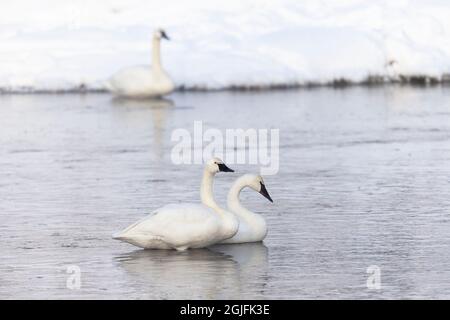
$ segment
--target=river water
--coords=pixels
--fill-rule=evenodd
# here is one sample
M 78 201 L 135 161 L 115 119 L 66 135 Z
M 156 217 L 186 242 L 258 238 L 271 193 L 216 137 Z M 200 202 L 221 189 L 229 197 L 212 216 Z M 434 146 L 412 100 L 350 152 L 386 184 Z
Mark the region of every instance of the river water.
M 450 87 L 423 88 L 392 86 L 373 88 L 356 87 L 343 89 L 326 88 L 256 92 L 177 93 L 162 101 L 143 101 L 115 99 L 106 94 L 66 95 L 0 95 L 0 298 L 85 299 L 329 299 L 450 298 Z M 218 246 L 184 252 L 143 250 L 112 239 L 110 235 L 166 203 L 198 202 L 202 165 L 175 165 L 171 160 L 171 134 L 177 127 L 193 131 L 194 121 L 201 121 L 204 127 L 224 130 L 231 128 L 280 129 L 279 174 L 265 176 L 266 187 L 274 200 L 273 204 L 253 191 L 244 191 L 240 198 L 248 208 L 263 215 L 268 222 L 269 234 L 263 243 Z M 218 174 L 215 185 L 216 199 L 224 205 L 227 188 L 240 174 L 257 170 L 255 165 L 228 164 L 237 172 Z

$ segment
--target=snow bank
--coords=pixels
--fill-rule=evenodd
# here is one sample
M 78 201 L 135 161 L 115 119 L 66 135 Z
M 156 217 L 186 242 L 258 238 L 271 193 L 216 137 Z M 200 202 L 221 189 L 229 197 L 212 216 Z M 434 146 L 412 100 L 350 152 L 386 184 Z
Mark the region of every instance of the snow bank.
M 150 63 L 151 35 L 153 28 L 163 26 L 174 41 L 163 42 L 163 64 L 179 86 L 214 89 L 235 86 L 254 86 L 323 83 L 342 78 L 356 82 L 363 81 L 369 76 L 425 75 L 438 78 L 450 72 L 450 3 L 446 0 L 412 0 L 382 1 L 370 0 L 308 1 L 286 0 L 277 1 L 251 0 L 229 0 L 219 3 L 212 1 L 178 1 L 118 0 L 76 1 L 46 0 L 39 1 L 16 0 L 0 3 L 0 87 L 4 90 L 46 90 L 103 89 L 105 79 L 124 66 Z

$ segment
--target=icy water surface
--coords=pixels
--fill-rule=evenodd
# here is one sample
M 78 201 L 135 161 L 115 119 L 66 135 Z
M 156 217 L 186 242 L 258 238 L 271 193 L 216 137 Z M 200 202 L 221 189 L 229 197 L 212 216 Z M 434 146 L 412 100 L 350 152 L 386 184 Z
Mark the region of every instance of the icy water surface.
M 180 299 L 329 298 L 450 298 L 450 88 L 389 88 L 322 89 L 252 93 L 178 93 L 163 101 L 136 101 L 113 99 L 108 94 L 68 95 L 0 95 L 0 298 L 99 298 Z M 280 128 L 280 170 L 278 175 L 265 177 L 266 185 L 274 200 L 272 204 L 255 192 L 245 191 L 242 197 L 245 205 L 267 218 L 270 233 L 263 244 L 231 245 L 184 252 L 142 250 L 111 239 L 111 235 L 161 205 L 183 201 L 198 202 L 198 189 L 202 166 L 176 166 L 170 162 L 171 132 L 176 128 L 193 129 L 194 120 L 202 120 L 207 128 Z M 219 175 L 216 180 L 216 196 L 222 204 L 231 182 L 242 173 L 257 169 L 253 166 L 231 165 L 237 173 Z M 381 290 L 367 289 L 367 268 L 374 265 L 381 269 Z M 66 286 L 70 265 L 81 269 L 81 288 L 73 291 Z

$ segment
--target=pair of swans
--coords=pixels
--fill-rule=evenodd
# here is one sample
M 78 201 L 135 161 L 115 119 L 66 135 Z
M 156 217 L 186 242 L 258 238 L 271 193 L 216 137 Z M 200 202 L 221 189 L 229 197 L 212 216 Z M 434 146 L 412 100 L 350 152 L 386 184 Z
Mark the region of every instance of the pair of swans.
M 152 50 L 152 66 L 137 66 L 125 68 L 119 71 L 110 78 L 106 85 L 111 92 L 118 96 L 133 98 L 151 98 L 160 97 L 169 94 L 174 90 L 175 86 L 173 82 L 167 73 L 163 68 L 161 62 L 160 43 L 162 39 L 170 40 L 164 30 L 158 29 L 153 33 Z
M 262 177 L 258 175 L 246 174 L 237 179 L 231 188 L 227 197 L 228 210 L 221 208 L 216 202 L 213 196 L 213 180 L 216 173 L 221 172 L 234 172 L 218 158 L 212 158 L 206 165 L 203 174 L 200 191 L 202 204 L 171 204 L 160 208 L 113 236 L 114 239 L 121 240 L 146 249 L 174 249 L 181 251 L 191 248 L 201 248 L 218 243 L 237 243 L 263 241 L 267 233 L 267 227 L 264 218 L 248 210 L 241 205 L 239 195 L 242 189 L 249 187 L 266 197 L 269 201 L 273 202 L 265 187 Z

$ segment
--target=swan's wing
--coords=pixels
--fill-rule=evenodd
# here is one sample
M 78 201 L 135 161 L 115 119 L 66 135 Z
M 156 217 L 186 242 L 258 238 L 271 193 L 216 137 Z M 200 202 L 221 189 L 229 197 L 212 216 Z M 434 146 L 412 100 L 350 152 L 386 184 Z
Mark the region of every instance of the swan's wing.
M 131 225 L 119 234 L 118 238 L 122 237 L 129 238 L 139 236 L 158 238 L 166 242 L 173 243 L 181 243 L 202 241 L 217 234 L 220 229 L 220 220 L 217 214 L 211 209 L 203 205 L 187 204 L 175 204 L 165 206 L 156 210 L 142 219 Z
M 110 78 L 108 87 L 109 87 L 111 91 L 121 94 L 130 93 L 138 93 L 147 90 L 152 81 L 152 77 L 151 70 L 150 66 L 135 66 L 131 67 L 125 68 L 119 71 Z
M 140 219 L 123 230 L 114 234 L 113 237 L 115 239 L 119 239 L 123 237 L 128 234 L 131 234 L 135 227 L 147 220 L 158 213 L 157 209 L 146 216 Z

